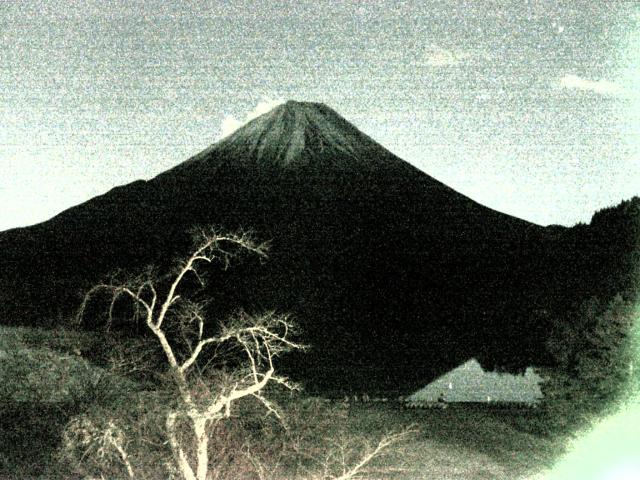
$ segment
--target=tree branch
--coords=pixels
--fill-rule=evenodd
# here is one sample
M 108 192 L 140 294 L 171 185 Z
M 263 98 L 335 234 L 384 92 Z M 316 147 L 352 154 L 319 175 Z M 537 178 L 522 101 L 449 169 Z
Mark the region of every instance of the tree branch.
M 217 343 L 218 339 L 212 337 L 204 340 L 199 341 L 194 350 L 190 356 L 183 364 L 179 366 L 179 370 L 184 374 L 193 364 L 195 362 L 205 346 L 211 343 Z

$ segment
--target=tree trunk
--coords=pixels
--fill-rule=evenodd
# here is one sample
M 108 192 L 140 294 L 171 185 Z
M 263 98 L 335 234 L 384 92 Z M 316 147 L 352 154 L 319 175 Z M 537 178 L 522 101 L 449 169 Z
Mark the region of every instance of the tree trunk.
M 188 460 L 184 451 L 181 447 L 176 436 L 175 425 L 177 416 L 177 412 L 170 412 L 166 420 L 167 430 L 167 434 L 169 438 L 170 445 L 175 456 L 180 471 L 184 480 L 198 480 L 191 467 L 188 462 Z
M 207 420 L 200 416 L 192 417 L 193 426 L 196 438 L 197 446 L 197 480 L 206 480 L 209 466 L 208 447 L 209 438 L 207 432 Z

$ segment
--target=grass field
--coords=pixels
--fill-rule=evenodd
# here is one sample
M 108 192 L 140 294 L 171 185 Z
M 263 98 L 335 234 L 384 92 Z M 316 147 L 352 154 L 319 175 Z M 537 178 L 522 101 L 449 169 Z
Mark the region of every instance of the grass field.
M 412 433 L 377 457 L 362 470 L 359 478 L 408 480 L 415 479 L 458 479 L 462 480 L 531 478 L 554 463 L 562 451 L 563 440 L 529 434 L 515 425 L 526 423 L 531 410 L 495 408 L 480 404 L 452 404 L 446 409 L 406 409 L 398 402 L 376 403 L 348 403 L 315 399 L 320 409 L 298 410 L 297 428 L 304 431 L 306 446 L 318 453 L 319 460 L 326 451 L 344 453 L 346 442 L 356 445 L 374 445 L 385 433 L 411 428 Z M 0 409 L 0 479 L 65 478 L 56 468 L 55 456 L 64 427 L 72 417 L 90 407 L 94 394 L 92 381 L 105 373 L 82 358 L 81 351 L 88 340 L 74 334 L 52 336 L 52 332 L 3 328 L 0 334 Z M 285 411 L 293 411 L 306 401 L 304 395 L 280 399 Z M 277 478 L 294 478 L 286 470 L 272 471 Z M 121 380 L 115 379 L 108 385 L 127 390 Z M 244 473 L 234 477 L 232 472 L 226 478 L 251 478 Z
M 454 404 L 447 409 L 403 410 L 394 405 L 374 405 L 360 404 L 349 407 L 350 429 L 373 437 L 381 435 L 386 429 L 413 426 L 418 431 L 367 470 L 367 478 L 414 479 L 514 479 L 525 478 L 543 470 L 554 462 L 562 450 L 562 442 L 529 434 L 515 428 L 512 424 L 515 417 L 527 416 L 527 412 L 523 410 L 497 410 L 473 404 Z
M 329 421 L 318 434 L 329 440 L 326 447 L 338 446 L 346 431 L 349 437 L 365 439 L 373 444 L 388 431 L 412 426 L 416 430 L 403 441 L 390 448 L 362 471 L 362 478 L 407 480 L 416 479 L 455 479 L 464 480 L 528 478 L 552 465 L 562 451 L 561 442 L 522 432 L 511 426 L 512 417 L 523 413 L 503 410 L 495 411 L 474 406 L 455 406 L 445 410 L 403 410 L 394 404 L 358 404 L 346 407 L 346 424 L 341 416 L 333 427 Z M 0 447 L 0 478 L 50 477 L 49 468 L 65 422 L 69 417 L 68 412 L 55 405 L 36 409 L 25 405 L 15 405 L 10 409 L 5 409 L 0 419 L 1 438 Z

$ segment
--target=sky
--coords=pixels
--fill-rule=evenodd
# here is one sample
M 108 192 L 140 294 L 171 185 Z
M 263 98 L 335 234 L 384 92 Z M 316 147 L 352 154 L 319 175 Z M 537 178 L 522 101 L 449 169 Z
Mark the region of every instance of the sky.
M 37 223 L 116 186 L 141 178 L 149 179 L 210 145 L 251 116 L 285 99 L 324 102 L 397 155 L 484 205 L 543 225 L 588 222 L 593 212 L 640 193 L 640 5 L 632 1 L 406 1 L 273 1 L 269 2 L 157 0 L 0 0 L 0 230 Z

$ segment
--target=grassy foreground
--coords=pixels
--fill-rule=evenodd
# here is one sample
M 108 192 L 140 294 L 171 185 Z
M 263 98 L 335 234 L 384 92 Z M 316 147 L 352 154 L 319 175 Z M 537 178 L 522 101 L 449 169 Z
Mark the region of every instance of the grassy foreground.
M 330 438 L 327 446 L 341 448 L 341 438 L 358 437 L 373 442 L 391 428 L 413 425 L 416 431 L 405 441 L 394 446 L 364 469 L 360 478 L 377 479 L 457 479 L 464 480 L 529 478 L 552 465 L 560 452 L 559 442 L 520 432 L 509 425 L 509 420 L 491 411 L 464 407 L 441 410 L 401 410 L 396 407 L 379 404 L 347 406 L 347 423 L 340 417 L 340 425 L 327 422 L 322 438 L 318 438 L 319 444 Z M 52 460 L 64 424 L 69 415 L 54 406 L 50 408 L 29 409 L 15 404 L 13 410 L 5 411 L 0 420 L 1 436 L 0 457 L 3 461 L 0 470 L 1 478 L 50 477 Z M 332 435 L 338 431 L 343 432 L 337 436 Z
M 373 405 L 361 404 L 349 407 L 350 428 L 364 435 L 381 435 L 388 426 L 415 426 L 417 432 L 405 442 L 398 445 L 368 469 L 366 478 L 415 479 L 478 479 L 514 479 L 527 478 L 551 465 L 561 452 L 561 442 L 523 432 L 512 425 L 513 418 L 527 415 L 525 411 L 494 410 L 488 407 L 461 404 L 453 405 L 446 409 L 404 410 L 395 405 Z
M 529 478 L 552 465 L 561 452 L 562 441 L 527 433 L 513 425 L 525 421 L 529 411 L 496 409 L 480 405 L 453 405 L 447 409 L 404 410 L 399 403 L 357 403 L 331 402 L 315 398 L 315 408 L 303 408 L 310 400 L 301 395 L 280 398 L 284 412 L 297 411 L 298 417 L 293 427 L 300 432 L 300 443 L 307 452 L 317 452 L 315 458 L 308 464 L 309 472 L 317 472 L 329 463 L 339 463 L 341 454 L 348 458 L 359 444 L 373 445 L 386 433 L 412 427 L 414 431 L 401 442 L 390 447 L 363 468 L 358 478 L 411 480 L 416 479 L 512 479 Z M 73 417 L 92 408 L 97 400 L 109 405 L 108 392 L 96 392 L 96 378 L 104 379 L 110 374 L 83 359 L 83 349 L 89 347 L 92 340 L 81 335 L 40 330 L 1 328 L 0 333 L 0 422 L 0 479 L 69 478 L 69 473 L 57 465 L 63 430 Z M 124 379 L 115 377 L 99 383 L 117 395 L 129 395 L 137 388 Z M 279 467 L 269 470 L 272 478 L 306 478 L 304 469 L 289 470 L 287 462 L 280 462 Z M 224 478 L 259 478 L 257 474 L 244 470 L 236 475 L 232 466 Z M 268 440 L 272 452 L 274 436 L 272 432 Z

